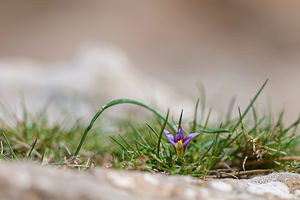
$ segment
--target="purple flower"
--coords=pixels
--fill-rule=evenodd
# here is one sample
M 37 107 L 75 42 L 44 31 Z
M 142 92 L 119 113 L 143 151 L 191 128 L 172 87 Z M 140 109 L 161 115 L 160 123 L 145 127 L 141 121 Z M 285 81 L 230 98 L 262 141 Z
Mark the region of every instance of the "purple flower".
M 187 136 L 184 139 L 184 134 L 181 126 L 180 126 L 175 139 L 174 137 L 171 133 L 166 130 L 164 130 L 164 132 L 167 138 L 174 148 L 178 156 L 179 157 L 183 157 L 184 152 L 186 147 L 189 143 L 191 140 L 191 139 L 200 134 L 201 133 L 192 133 Z

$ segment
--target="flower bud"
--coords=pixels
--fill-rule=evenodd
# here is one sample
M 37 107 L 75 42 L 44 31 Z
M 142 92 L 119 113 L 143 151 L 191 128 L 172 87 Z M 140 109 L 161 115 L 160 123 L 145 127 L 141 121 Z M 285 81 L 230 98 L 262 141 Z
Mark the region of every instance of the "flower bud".
M 182 140 L 179 140 L 175 145 L 176 152 L 178 157 L 182 158 L 184 153 L 184 148 L 182 142 Z

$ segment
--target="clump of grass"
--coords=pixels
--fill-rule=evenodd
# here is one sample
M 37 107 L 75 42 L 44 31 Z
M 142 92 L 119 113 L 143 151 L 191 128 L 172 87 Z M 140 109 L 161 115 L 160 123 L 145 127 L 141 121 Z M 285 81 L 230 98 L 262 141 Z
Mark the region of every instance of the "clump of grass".
M 84 129 L 83 123 L 79 121 L 71 127 L 65 127 L 61 124 L 51 125 L 47 124 L 47 120 L 40 118 L 30 121 L 25 119 L 14 127 L 2 125 L 0 129 L 1 149 L 1 159 L 28 159 L 42 162 L 46 159 L 49 164 L 63 165 L 80 167 L 101 166 L 159 172 L 171 174 L 188 174 L 194 176 L 233 177 L 277 170 L 300 172 L 300 154 L 299 149 L 300 137 L 296 130 L 300 122 L 300 117 L 289 126 L 285 127 L 282 120 L 283 111 L 274 124 L 269 114 L 261 116 L 257 113 L 254 103 L 266 84 L 267 80 L 254 96 L 245 110 L 238 109 L 239 118 L 231 118 L 233 107 L 232 103 L 225 119 L 221 122 L 210 122 L 211 109 L 205 117 L 204 98 L 196 100 L 194 116 L 192 122 L 185 122 L 182 112 L 177 123 L 169 119 L 169 111 L 164 115 L 157 110 L 140 102 L 127 99 L 114 100 L 103 106 L 92 119 L 88 127 Z M 102 113 L 110 107 L 124 103 L 137 105 L 151 111 L 155 117 L 150 118 L 145 125 L 135 121 L 128 122 L 120 120 L 115 120 L 118 131 L 105 130 L 102 120 L 93 127 L 96 121 Z M 181 124 L 185 133 L 197 132 L 202 133 L 194 138 L 186 148 L 183 158 L 177 157 L 174 149 L 162 132 L 166 129 L 175 135 Z
M 50 121 L 45 110 L 37 115 L 33 115 L 24 108 L 24 116 L 21 120 L 13 114 L 6 113 L 6 119 L 0 119 L 0 156 L 2 160 L 28 160 L 52 165 L 72 167 L 84 166 L 89 167 L 93 165 L 102 165 L 110 156 L 115 150 L 115 148 L 111 148 L 113 142 L 107 139 L 109 135 L 113 135 L 112 130 L 102 128 L 101 123 L 93 130 L 93 134 L 86 141 L 87 145 L 81 152 L 81 158 L 75 162 L 71 162 L 73 156 L 72 152 L 76 147 L 86 126 L 80 119 L 74 121 L 68 115 L 62 122 L 56 122 Z M 121 127 L 126 123 L 118 121 L 118 126 Z

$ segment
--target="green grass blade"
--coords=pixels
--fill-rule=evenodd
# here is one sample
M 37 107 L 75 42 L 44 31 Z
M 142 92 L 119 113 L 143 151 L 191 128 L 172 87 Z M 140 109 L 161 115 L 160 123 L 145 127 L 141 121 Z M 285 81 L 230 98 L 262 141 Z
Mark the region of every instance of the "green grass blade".
M 276 124 L 275 127 L 279 127 L 282 123 L 283 115 L 284 115 L 284 111 L 283 109 L 280 113 Z
M 209 120 L 211 114 L 212 108 L 210 108 L 205 122 L 203 129 L 206 129 L 208 124 Z
M 148 150 L 152 149 L 150 147 L 145 145 L 136 139 L 135 138 L 135 142 L 144 148 L 148 149 Z
M 222 129 L 211 129 L 207 130 L 199 130 L 199 132 L 208 133 L 226 133 L 230 132 L 230 130 Z
M 33 144 L 27 157 L 27 158 L 31 158 L 31 155 L 33 151 L 36 144 L 38 138 L 36 136 L 36 138 Z
M 178 129 L 179 131 L 179 126 L 180 128 L 182 122 L 183 110 L 181 110 L 181 112 L 178 125 Z
M 194 133 L 196 131 L 197 123 L 197 116 L 198 112 L 199 98 L 198 98 L 196 103 L 194 113 L 193 122 L 192 126 L 191 133 Z
M 145 104 L 138 101 L 133 100 L 129 99 L 116 99 L 118 100 L 114 100 L 108 103 L 102 107 L 101 108 L 95 115 L 92 119 L 89 125 L 85 130 L 78 145 L 74 154 L 73 160 L 74 159 L 75 159 L 79 153 L 80 150 L 83 144 L 88 133 L 93 126 L 95 122 L 102 113 L 107 109 L 113 106 L 121 104 L 132 104 L 140 106 L 152 112 L 157 116 L 162 119 L 165 120 L 164 116 L 158 111 L 155 109 Z M 167 122 L 168 124 L 171 129 L 175 132 L 176 132 L 176 128 L 174 124 L 172 122 L 168 121 Z
M 13 158 L 16 158 L 14 159 L 18 160 L 18 158 L 15 153 L 12 147 L 11 146 L 9 141 L 4 131 L 2 129 L 1 133 L 2 131 L 2 135 L 3 135 L 8 146 L 11 154 Z
M 45 156 L 46 150 L 47 148 L 44 146 L 42 146 L 42 153 L 41 158 L 41 162 L 42 164 Z
M 159 137 L 159 135 L 155 129 L 150 125 L 147 123 L 146 124 L 155 135 L 157 137 Z
M 260 94 L 266 85 L 268 81 L 268 79 L 267 79 L 260 88 L 254 97 L 250 102 L 250 103 L 246 109 L 241 116 L 241 118 L 235 125 L 231 130 L 233 131 L 235 129 L 240 125 L 241 119 L 242 121 L 244 117 L 245 117 L 252 106 L 257 99 Z
M 209 152 L 216 142 L 218 137 L 218 136 L 217 134 L 214 140 L 205 153 L 204 153 L 200 159 L 200 162 L 204 159 Z
M 127 152 L 129 151 L 123 144 L 113 137 L 111 136 L 109 136 L 114 142 L 118 144 L 121 148 Z
M 130 126 L 138 137 L 147 145 L 149 146 L 149 145 L 146 140 L 142 135 L 140 132 L 140 131 L 137 130 L 135 126 L 134 127 L 132 123 L 129 123 Z
M 238 107 L 239 119 L 239 123 L 241 126 L 242 130 L 244 130 L 244 126 L 242 121 L 242 117 L 240 107 Z
M 252 110 L 254 122 L 255 126 L 257 123 L 257 114 L 254 106 L 252 104 Z
M 152 142 L 152 143 L 155 148 L 156 143 L 155 145 L 155 140 L 154 140 L 152 135 L 154 134 L 151 134 L 150 130 L 148 133 L 149 137 Z
M 251 133 L 255 131 L 256 131 L 257 128 L 260 124 L 261 126 L 261 124 L 265 119 L 265 115 L 264 117 L 260 119 L 257 123 L 255 123 L 254 127 L 251 129 L 250 130 L 248 133 L 250 134 Z
M 168 119 L 169 115 L 169 108 L 167 112 L 166 118 L 160 132 L 157 144 L 157 155 L 158 159 L 160 156 L 159 155 L 160 149 L 160 145 L 163 132 L 167 124 Z
M 135 150 L 133 146 L 131 146 L 120 134 L 119 136 L 126 145 L 138 156 L 139 156 L 139 153 Z
M 229 105 L 228 108 L 226 115 L 226 119 L 225 117 L 226 121 L 226 124 L 230 122 L 233 109 L 235 103 L 236 97 L 233 97 L 231 100 Z
M 300 116 L 299 118 L 282 132 L 286 133 L 287 132 L 294 127 L 298 126 L 299 123 L 300 125 Z
M 199 125 L 200 123 L 201 127 L 204 119 L 205 111 L 205 99 L 206 101 L 205 96 L 205 90 L 202 84 L 200 84 L 199 87 L 200 94 L 201 108 L 201 115 Z

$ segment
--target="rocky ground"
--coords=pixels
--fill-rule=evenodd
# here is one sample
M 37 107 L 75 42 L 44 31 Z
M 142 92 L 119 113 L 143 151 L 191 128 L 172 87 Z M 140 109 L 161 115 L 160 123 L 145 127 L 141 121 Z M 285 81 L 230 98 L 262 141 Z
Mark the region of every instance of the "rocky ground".
M 258 200 L 263 199 L 300 199 L 300 175 L 291 173 L 275 173 L 246 180 L 229 179 L 215 180 L 202 180 L 186 176 L 170 176 L 158 174 L 153 174 L 141 172 L 106 169 L 97 168 L 89 170 L 85 172 L 79 172 L 72 170 L 59 169 L 52 167 L 29 163 L 0 162 L 0 199 L 12 200 L 15 199 L 33 200 L 38 199 L 62 199 L 66 200 L 89 199 L 175 199 L 224 199 L 228 200 L 241 199 L 254 199 Z

